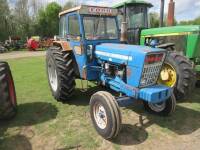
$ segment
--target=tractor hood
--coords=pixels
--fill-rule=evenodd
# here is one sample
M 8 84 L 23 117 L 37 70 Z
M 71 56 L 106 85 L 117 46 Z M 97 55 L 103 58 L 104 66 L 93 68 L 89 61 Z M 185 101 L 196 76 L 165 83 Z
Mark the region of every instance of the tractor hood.
M 144 60 L 146 55 L 150 53 L 162 52 L 166 52 L 163 49 L 153 48 L 145 46 L 140 46 L 124 44 L 117 44 L 106 43 L 98 45 L 96 47 L 95 53 L 97 58 L 99 58 L 102 60 L 113 62 L 120 64 L 128 64 L 132 66 L 138 66 L 143 65 Z
M 140 85 L 140 82 L 142 75 L 143 70 L 145 63 L 144 64 L 147 55 L 160 53 L 164 53 L 165 55 L 166 51 L 165 50 L 156 48 L 152 48 L 145 46 L 139 46 L 123 44 L 110 44 L 106 43 L 106 44 L 97 45 L 96 47 L 95 54 L 101 65 L 102 61 L 108 62 L 113 64 L 126 65 L 127 70 L 129 70 L 127 74 L 128 74 L 127 79 L 127 84 L 132 86 L 137 87 Z M 162 63 L 164 59 L 163 57 L 162 61 Z M 152 71 L 151 67 L 150 70 Z
M 180 35 L 185 34 L 196 33 L 200 34 L 200 25 L 186 25 L 184 26 L 176 26 L 166 27 L 154 28 L 142 30 L 141 35 L 141 36 L 145 36 L 146 37 L 151 36 L 152 38 L 152 35 L 159 36 L 175 35 L 179 35 L 180 33 Z

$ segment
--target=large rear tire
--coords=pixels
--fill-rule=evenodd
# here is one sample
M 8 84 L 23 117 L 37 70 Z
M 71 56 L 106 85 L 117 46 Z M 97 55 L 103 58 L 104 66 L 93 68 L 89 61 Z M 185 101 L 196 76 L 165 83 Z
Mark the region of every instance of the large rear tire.
M 51 89 L 52 93 L 52 94 L 57 101 L 65 101 L 70 97 L 72 96 L 75 88 L 75 76 L 73 64 L 72 54 L 71 52 L 61 51 L 63 50 L 59 47 L 50 47 L 47 51 L 46 60 L 46 64 L 48 79 L 49 85 Z
M 4 62 L 0 62 L 0 120 L 10 119 L 14 117 L 16 115 L 17 111 L 17 104 L 16 97 L 15 88 L 12 76 L 8 63 Z
M 92 95 L 90 102 L 90 115 L 94 126 L 96 130 L 103 138 L 107 139 L 111 139 L 117 136 L 120 131 L 121 127 L 121 115 L 119 107 L 115 99 L 110 93 L 102 91 L 99 91 Z
M 192 65 L 187 58 L 174 52 L 169 52 L 164 63 L 158 82 L 161 84 L 171 87 L 174 89 L 174 94 L 177 100 L 186 98 L 186 97 L 190 95 L 192 91 L 195 87 L 196 79 L 195 73 L 193 69 Z

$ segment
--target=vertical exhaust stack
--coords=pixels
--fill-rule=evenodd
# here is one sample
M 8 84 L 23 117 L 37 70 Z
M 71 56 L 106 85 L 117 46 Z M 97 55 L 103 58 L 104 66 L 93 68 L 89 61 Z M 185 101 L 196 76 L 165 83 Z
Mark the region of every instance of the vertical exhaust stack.
M 163 26 L 164 22 L 163 24 L 164 16 L 164 6 L 165 0 L 161 0 L 160 14 L 160 24 L 159 22 L 160 27 L 164 27 Z
M 173 26 L 174 24 L 174 14 L 175 6 L 175 2 L 172 1 L 174 0 L 170 0 L 168 8 L 168 12 L 167 21 L 167 25 L 169 26 Z
M 122 22 L 121 27 L 121 36 L 120 41 L 125 42 L 127 42 L 128 38 L 127 37 L 127 22 Z
M 121 32 L 120 41 L 123 42 L 127 42 L 128 41 L 127 32 L 128 25 L 126 17 L 126 6 L 125 4 L 123 9 L 125 10 L 123 10 L 124 14 L 123 15 L 123 19 L 121 25 Z

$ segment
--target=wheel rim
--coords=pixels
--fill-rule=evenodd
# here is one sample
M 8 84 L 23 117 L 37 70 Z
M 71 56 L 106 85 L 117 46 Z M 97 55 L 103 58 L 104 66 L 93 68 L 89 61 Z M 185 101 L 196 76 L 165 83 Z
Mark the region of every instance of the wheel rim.
M 171 87 L 174 87 L 177 81 L 177 74 L 175 69 L 172 65 L 168 63 L 164 63 L 164 64 L 161 71 L 159 78 L 158 83 Z
M 161 102 L 159 103 L 148 103 L 149 107 L 154 111 L 156 112 L 160 112 L 164 110 L 166 106 L 166 102 Z
M 105 129 L 107 125 L 107 117 L 105 109 L 101 104 L 96 103 L 94 106 L 93 110 L 93 114 L 95 119 L 95 121 L 98 127 L 102 129 Z
M 49 81 L 51 86 L 54 92 L 55 91 L 56 91 L 58 87 L 58 84 L 57 73 L 56 69 L 54 65 L 53 64 L 52 66 L 53 62 L 52 60 L 49 60 L 48 67 L 48 71 Z

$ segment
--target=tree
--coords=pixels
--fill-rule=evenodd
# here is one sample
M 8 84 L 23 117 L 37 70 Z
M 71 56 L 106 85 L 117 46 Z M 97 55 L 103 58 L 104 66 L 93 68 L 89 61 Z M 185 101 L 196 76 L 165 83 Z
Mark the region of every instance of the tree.
M 37 32 L 39 36 L 40 35 L 44 37 L 46 36 L 49 37 L 53 37 L 53 36 L 58 34 L 58 32 L 59 20 L 58 15 L 61 10 L 62 9 L 60 5 L 55 2 L 51 2 L 53 3 L 49 3 L 45 9 L 40 9 L 37 19 L 36 30 L 36 34 Z
M 31 35 L 31 31 L 30 30 L 31 26 L 31 22 L 32 22 L 30 15 L 29 17 L 29 12 L 28 1 L 26 0 L 17 0 L 15 6 L 13 14 L 13 19 L 10 23 L 14 24 L 15 30 L 13 34 L 13 36 L 18 36 L 22 38 L 22 39 L 26 39 L 26 37 Z
M 69 1 L 67 2 L 66 2 L 63 8 L 63 10 L 66 10 L 71 8 L 77 5 L 75 3 L 74 1 Z
M 151 28 L 155 28 L 159 27 L 159 21 L 160 17 L 158 13 L 154 12 L 152 12 L 149 14 L 150 18 L 150 26 Z M 163 25 L 163 26 L 167 26 L 167 16 L 165 13 L 163 20 L 164 18 Z M 174 17 L 174 25 L 178 24 L 177 23 L 176 19 Z
M 196 18 L 197 19 L 186 21 L 181 21 L 180 20 L 179 25 L 200 25 L 200 16 Z
M 9 29 L 9 25 L 10 11 L 7 0 L 0 0 L 0 40 L 5 40 L 9 35 L 10 27 Z
M 159 14 L 154 12 L 153 12 L 149 14 L 150 16 L 150 27 L 153 28 L 159 27 Z

